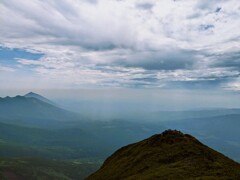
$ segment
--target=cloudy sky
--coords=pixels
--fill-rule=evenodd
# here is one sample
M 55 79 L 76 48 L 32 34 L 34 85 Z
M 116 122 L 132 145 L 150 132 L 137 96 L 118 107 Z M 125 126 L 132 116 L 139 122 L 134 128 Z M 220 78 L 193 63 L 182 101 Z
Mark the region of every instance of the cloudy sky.
M 0 0 L 0 78 L 1 88 L 13 89 L 18 88 L 47 88 L 71 88 L 75 89 L 82 88 L 137 88 L 182 89 L 208 89 L 232 91 L 240 91 L 240 0 L 234 0 L 154 0 L 55 0 Z

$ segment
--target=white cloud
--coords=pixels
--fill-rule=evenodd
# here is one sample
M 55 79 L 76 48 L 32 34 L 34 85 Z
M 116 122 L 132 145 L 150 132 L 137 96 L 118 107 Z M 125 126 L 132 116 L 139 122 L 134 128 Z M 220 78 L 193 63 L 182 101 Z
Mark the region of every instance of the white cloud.
M 238 79 L 232 82 L 225 84 L 223 88 L 227 89 L 228 90 L 236 91 L 240 91 L 240 78 L 238 78 Z
M 238 0 L 216 1 L 201 0 L 197 1 L 193 0 L 185 1 L 181 0 L 151 1 L 129 1 L 105 0 L 91 1 L 57 0 L 45 1 L 33 0 L 29 1 L 19 0 L 1 0 L 0 5 L 0 17 L 1 21 L 0 36 L 0 42 L 1 46 L 25 49 L 34 52 L 40 52 L 45 55 L 39 60 L 16 59 L 21 66 L 30 68 L 32 72 L 44 77 L 48 76 L 57 82 L 81 86 L 91 85 L 98 86 L 135 86 L 136 84 L 150 86 L 162 86 L 168 81 L 194 81 L 211 79 L 234 78 L 239 76 L 239 69 L 211 66 L 218 61 L 217 57 L 222 54 L 239 51 L 240 45 L 240 34 L 238 30 L 240 26 L 240 5 Z M 179 65 L 174 69 L 172 64 Z

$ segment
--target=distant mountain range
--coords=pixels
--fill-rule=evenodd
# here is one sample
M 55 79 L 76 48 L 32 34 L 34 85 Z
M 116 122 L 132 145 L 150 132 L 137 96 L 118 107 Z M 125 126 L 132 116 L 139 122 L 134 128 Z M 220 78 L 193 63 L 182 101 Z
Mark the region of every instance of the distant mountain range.
M 177 179 L 181 180 L 190 179 L 240 179 L 240 165 L 232 160 L 212 149 L 203 144 L 193 137 L 175 130 L 168 130 L 160 134 L 158 134 L 137 143 L 131 144 L 118 150 L 106 160 L 99 170 L 87 178 L 89 180 L 101 180 L 106 179 L 110 180 L 121 179 Z
M 41 127 L 46 127 L 61 126 L 62 122 L 67 122 L 70 124 L 71 121 L 79 121 L 86 120 L 83 117 L 76 113 L 71 112 L 56 106 L 53 102 L 37 94 L 31 92 L 23 96 L 10 97 L 0 98 L 0 122 L 11 123 L 30 126 Z
M 119 148 L 127 144 L 141 140 L 166 129 L 178 129 L 186 133 L 193 135 L 209 146 L 240 162 L 240 132 L 238 128 L 240 125 L 240 109 L 222 109 L 195 111 L 162 111 L 150 113 L 146 113 L 140 112 L 133 116 L 123 119 L 114 119 L 106 121 L 93 120 L 81 115 L 82 110 L 79 108 L 79 114 L 64 109 L 60 107 L 55 103 L 42 96 L 32 92 L 22 96 L 0 98 L 0 156 L 8 158 L 13 157 L 45 158 L 62 160 L 83 159 L 92 159 L 102 160 Z M 1 178 L 1 167 L 0 169 L 0 180 Z
M 17 157 L 21 156 L 28 157 L 44 157 L 57 159 L 86 158 L 104 158 L 113 151 L 125 144 L 139 140 L 160 129 L 164 129 L 161 125 L 155 126 L 155 130 L 148 130 L 152 127 L 146 124 L 138 123 L 134 123 L 126 121 L 118 120 L 104 122 L 100 121 L 92 121 L 78 114 L 65 110 L 40 99 L 47 99 L 34 93 L 29 93 L 32 97 L 21 96 L 0 98 L 0 156 L 11 157 Z

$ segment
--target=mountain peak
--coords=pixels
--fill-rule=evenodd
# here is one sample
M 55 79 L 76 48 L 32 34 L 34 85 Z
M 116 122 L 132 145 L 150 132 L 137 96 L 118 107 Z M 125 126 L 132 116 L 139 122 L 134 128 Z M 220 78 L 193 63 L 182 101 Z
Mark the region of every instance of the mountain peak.
M 203 144 L 192 136 L 176 130 L 167 130 L 162 133 L 154 135 L 144 140 L 121 148 L 108 158 L 106 160 L 102 166 L 98 171 L 87 178 L 96 180 L 101 179 L 175 179 L 203 179 L 207 178 L 212 179 L 240 179 L 240 164 L 237 163 Z
M 24 96 L 24 97 L 31 98 L 35 98 L 44 102 L 52 105 L 57 105 L 55 103 L 48 99 L 38 94 L 33 92 L 30 92 L 25 95 Z
M 39 94 L 32 92 L 30 92 L 26 94 L 23 96 L 36 95 L 41 96 Z
M 167 129 L 169 130 L 164 130 L 166 131 L 162 132 L 162 136 L 181 136 L 181 137 L 185 135 L 181 132 L 182 131 Z
M 164 144 L 171 144 L 183 142 L 192 142 L 201 143 L 198 140 L 191 136 L 187 134 L 182 133 L 181 131 L 173 130 L 170 129 L 165 131 L 160 134 L 157 134 L 152 136 L 146 140 L 146 143 L 152 146 L 156 146 Z

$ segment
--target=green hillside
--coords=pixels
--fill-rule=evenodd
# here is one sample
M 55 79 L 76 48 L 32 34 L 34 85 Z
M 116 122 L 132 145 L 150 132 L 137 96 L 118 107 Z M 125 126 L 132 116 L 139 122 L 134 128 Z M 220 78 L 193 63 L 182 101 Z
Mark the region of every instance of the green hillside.
M 158 134 L 137 143 L 131 144 L 122 148 L 117 151 L 106 160 L 100 169 L 89 177 L 86 179 L 96 180 L 113 179 L 111 180 L 120 179 L 185 179 L 240 179 L 240 164 L 237 163 L 214 150 L 204 145 L 192 136 L 176 131 L 169 130 L 159 134 Z
M 134 123 L 130 123 L 122 121 L 114 121 L 112 122 L 94 122 L 90 123 L 84 127 L 57 129 L 48 129 L 28 127 L 3 123 L 0 123 L 0 156 L 13 157 L 25 156 L 26 157 L 42 157 L 58 159 L 65 159 L 92 158 L 105 158 L 117 149 L 126 144 L 131 143 L 146 137 L 150 134 L 152 134 L 152 131 L 143 131 L 143 125 Z M 162 129 L 159 125 L 157 129 Z
M 79 180 L 83 179 L 99 167 L 100 164 L 98 162 L 74 161 L 65 161 L 49 160 L 41 158 L 0 158 L 0 180 L 7 180 L 11 179 L 18 180 L 55 180 Z

